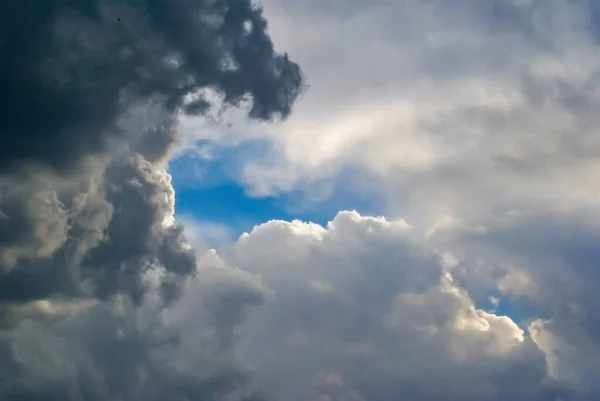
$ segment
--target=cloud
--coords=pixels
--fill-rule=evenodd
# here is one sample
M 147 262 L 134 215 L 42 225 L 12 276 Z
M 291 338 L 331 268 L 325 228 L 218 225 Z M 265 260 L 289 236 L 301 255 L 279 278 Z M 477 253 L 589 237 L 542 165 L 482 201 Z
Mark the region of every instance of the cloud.
M 268 0 L 267 5 L 278 47 L 290 49 L 311 76 L 312 87 L 289 119 L 274 126 L 245 122 L 249 116 L 260 121 L 287 117 L 303 85 L 299 66 L 274 50 L 261 9 L 248 0 L 81 2 L 50 0 L 41 5 L 25 0 L 0 6 L 0 51 L 1 126 L 0 155 L 0 400 L 302 400 L 344 401 L 402 399 L 414 401 L 589 401 L 597 399 L 598 338 L 597 253 L 596 135 L 598 8 L 593 2 L 547 1 L 376 1 L 372 5 Z M 184 146 L 205 138 L 205 157 L 220 146 L 244 148 L 246 140 L 265 145 L 265 159 L 239 152 L 243 180 L 256 194 L 307 189 L 348 171 L 357 171 L 384 194 L 390 216 L 404 214 L 408 221 L 340 212 L 327 227 L 298 221 L 268 221 L 220 251 L 197 252 L 190 243 L 207 237 L 203 233 L 186 238 L 184 227 L 174 218 L 175 192 L 165 166 L 182 129 Z M 232 107 L 235 125 L 218 124 Z M 494 313 L 481 304 L 494 296 Z M 507 301 L 517 312 L 502 315 Z
M 74 167 L 86 156 L 106 150 L 112 140 L 124 134 L 118 127 L 117 120 L 131 104 L 153 98 L 170 112 L 179 107 L 190 113 L 200 113 L 209 106 L 203 98 L 194 98 L 198 90 L 209 87 L 222 93 L 227 103 L 235 105 L 248 95 L 252 98 L 251 115 L 265 119 L 277 113 L 287 115 L 300 87 L 301 77 L 298 67 L 285 56 L 274 53 L 271 41 L 265 31 L 266 23 L 259 8 L 253 7 L 250 1 L 231 2 L 143 1 L 67 3 L 55 0 L 35 8 L 31 2 L 2 5 L 4 39 L 1 50 L 5 61 L 2 66 L 3 107 L 6 111 L 0 124 L 7 133 L 2 140 L 2 169 L 19 167 L 23 163 L 42 164 L 60 170 Z
M 198 261 L 198 276 L 186 279 L 182 297 L 172 303 L 171 307 L 165 309 L 161 300 L 161 290 L 157 280 L 163 272 L 155 269 L 146 276 L 151 288 L 141 304 L 135 306 L 128 297 L 120 297 L 81 308 L 49 324 L 38 319 L 21 320 L 12 330 L 1 333 L 0 344 L 3 354 L 0 399 L 21 400 L 180 400 L 184 399 L 237 400 L 251 400 L 245 396 L 249 373 L 231 352 L 229 345 L 233 330 L 241 322 L 250 307 L 259 305 L 270 297 L 269 292 L 258 279 L 224 265 L 209 254 Z
M 388 203 L 383 211 L 394 216 L 404 216 L 420 226 L 431 226 L 447 214 L 473 221 L 495 211 L 530 205 L 587 203 L 597 198 L 594 182 L 598 171 L 597 115 L 598 33 L 597 5 L 593 2 L 508 0 L 481 2 L 466 0 L 449 3 L 441 1 L 376 1 L 367 8 L 349 1 L 326 7 L 310 1 L 296 6 L 285 0 L 269 0 L 266 4 L 277 46 L 292 50 L 310 78 L 311 89 L 300 98 L 293 116 L 284 123 L 268 127 L 246 123 L 232 115 L 233 127 L 220 126 L 221 138 L 211 133 L 214 143 L 231 144 L 241 131 L 253 138 L 267 138 L 274 144 L 262 159 L 248 158 L 240 180 L 258 193 L 283 193 L 299 189 L 308 191 L 325 180 L 334 181 L 349 168 L 369 176 L 370 187 L 360 186 Z M 186 120 L 181 129 L 190 136 L 207 136 Z
M 431 251 L 413 239 L 414 229 L 405 222 L 361 216 L 354 212 L 340 212 L 327 227 L 301 222 L 272 221 L 256 227 L 251 233 L 243 235 L 232 247 L 225 258 L 243 269 L 260 276 L 274 292 L 273 301 L 264 305 L 241 328 L 240 352 L 255 366 L 257 381 L 272 399 L 285 400 L 333 399 L 346 400 L 403 399 L 412 400 L 546 400 L 561 393 L 548 375 L 544 354 L 526 327 L 520 327 L 508 317 L 490 313 L 478 308 L 466 288 L 454 279 L 441 254 Z
M 237 146 L 247 138 L 271 140 L 264 159 L 247 158 L 242 181 L 258 194 L 312 190 L 315 183 L 336 179 L 346 169 L 361 170 L 387 203 L 386 215 L 406 217 L 412 226 L 342 212 L 329 227 L 276 221 L 261 225 L 234 245 L 226 260 L 262 277 L 275 297 L 242 326 L 241 352 L 257 367 L 257 384 L 275 399 L 369 400 L 374 399 L 445 400 L 597 400 L 598 337 L 596 275 L 598 143 L 597 139 L 598 7 L 594 2 L 548 1 L 376 1 L 368 7 L 350 2 L 295 2 L 275 0 L 267 2 L 277 46 L 292 50 L 311 79 L 311 90 L 300 99 L 294 115 L 284 123 L 271 127 L 249 124 L 237 116 L 199 131 L 195 119 L 183 120 L 182 131 L 193 139 L 209 139 L 214 146 Z M 494 313 L 483 310 L 491 295 L 500 300 Z
M 222 109 L 244 105 L 250 118 L 264 120 L 285 119 L 304 84 L 299 66 L 274 50 L 261 9 L 250 1 L 74 1 L 52 0 L 42 2 L 0 2 L 0 109 L 0 295 L 0 399 L 5 400 L 138 400 L 191 398 L 220 399 L 230 394 L 244 400 L 247 372 L 227 354 L 231 343 L 224 339 L 244 319 L 247 307 L 262 303 L 268 292 L 246 275 L 226 270 L 202 271 L 202 282 L 196 282 L 201 264 L 212 264 L 198 257 L 186 239 L 183 226 L 174 220 L 175 193 L 165 164 L 178 140 L 177 124 L 182 115 L 199 115 L 215 108 L 202 95 L 209 90 L 222 96 Z M 165 324 L 168 307 L 192 296 L 194 285 L 204 288 L 197 301 L 206 305 L 202 319 L 207 341 L 196 357 L 184 361 L 181 356 L 194 354 L 192 349 L 182 350 L 185 330 L 192 330 L 186 319 Z M 194 368 L 194 364 L 203 364 L 204 372 Z
M 251 117 L 262 119 L 287 116 L 303 82 L 299 67 L 285 56 L 274 52 L 261 9 L 246 1 L 231 2 L 66 2 L 52 0 L 37 8 L 28 2 L 2 5 L 2 52 L 4 61 L 0 70 L 3 135 L 0 146 L 0 285 L 4 301 L 31 301 L 53 296 L 104 298 L 124 290 L 138 299 L 142 296 L 141 273 L 152 264 L 159 264 L 175 275 L 187 275 L 195 270 L 194 254 L 185 243 L 181 227 L 173 224 L 174 193 L 163 163 L 177 139 L 176 129 L 179 115 L 203 113 L 200 90 L 208 88 L 223 95 L 223 107 L 232 107 L 249 98 Z
M 183 280 L 179 296 L 165 308 L 162 301 L 164 268 L 154 268 L 145 272 L 146 296 L 137 304 L 122 296 L 90 304 L 30 304 L 30 310 L 52 310 L 55 319 L 21 311 L 21 318 L 0 337 L 0 349 L 4 352 L 3 369 L 12 373 L 4 378 L 0 394 L 7 399 L 57 399 L 174 400 L 187 399 L 234 400 L 344 400 L 406 399 L 418 401 L 477 400 L 594 400 L 594 389 L 572 378 L 585 373 L 595 359 L 590 337 L 581 337 L 581 327 L 563 324 L 556 317 L 536 319 L 530 326 L 520 326 L 509 317 L 479 309 L 457 264 L 415 239 L 414 228 L 402 220 L 390 221 L 382 217 L 366 217 L 354 212 L 341 212 L 326 227 L 298 221 L 269 221 L 243 236 L 220 256 L 213 250 L 197 256 L 196 274 Z
M 484 230 L 474 232 L 460 227 L 438 235 L 438 246 L 453 250 L 456 258 L 466 261 L 456 271 L 456 275 L 467 287 L 492 288 L 519 307 L 526 308 L 534 312 L 528 319 L 532 337 L 545 354 L 549 374 L 552 378 L 563 381 L 579 391 L 594 395 L 599 394 L 595 372 L 600 360 L 598 337 L 600 323 L 597 318 L 600 306 L 596 287 L 599 256 L 596 245 L 600 233 L 599 216 L 596 209 L 573 208 L 515 212 L 494 217 L 482 224 Z

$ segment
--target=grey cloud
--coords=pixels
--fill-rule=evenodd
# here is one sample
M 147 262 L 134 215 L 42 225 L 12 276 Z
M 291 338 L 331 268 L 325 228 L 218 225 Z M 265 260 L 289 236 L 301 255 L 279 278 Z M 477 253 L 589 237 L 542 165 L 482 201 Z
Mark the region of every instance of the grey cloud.
M 249 372 L 232 354 L 236 326 L 245 320 L 251 306 L 261 305 L 269 295 L 259 282 L 224 268 L 215 273 L 208 269 L 200 277 L 198 257 L 186 240 L 183 226 L 174 221 L 174 191 L 164 165 L 178 139 L 178 120 L 183 114 L 202 114 L 212 105 L 202 98 L 202 90 L 219 92 L 225 109 L 250 102 L 249 117 L 264 120 L 287 117 L 304 82 L 299 67 L 284 54 L 275 53 L 261 10 L 252 1 L 132 0 L 115 1 L 27 0 L 20 2 L 0 1 L 0 245 L 0 399 L 5 400 L 259 400 L 261 396 L 246 391 Z M 197 291 L 199 281 L 207 286 L 195 306 L 178 321 L 170 311 Z
M 182 226 L 164 223 L 174 217 L 174 196 L 169 176 L 164 171 L 164 160 L 177 140 L 178 117 L 182 113 L 203 113 L 201 90 L 208 89 L 221 93 L 224 107 L 233 107 L 250 98 L 250 116 L 259 119 L 286 117 L 303 84 L 300 68 L 287 57 L 275 52 L 260 8 L 249 1 L 74 1 L 52 0 L 40 5 L 32 1 L 1 3 L 0 80 L 0 125 L 4 134 L 0 140 L 0 284 L 3 300 L 29 301 L 51 296 L 97 296 L 104 298 L 124 290 L 139 301 L 144 291 L 140 274 L 155 263 L 165 267 L 171 274 L 165 293 L 176 293 L 173 277 L 192 274 L 195 268 L 194 252 L 186 246 Z
M 64 219 L 59 232 L 47 234 L 35 226 L 31 229 L 42 235 L 37 241 L 46 246 L 57 241 L 57 245 L 46 254 L 37 255 L 31 252 L 24 254 L 15 266 L 1 273 L 0 287 L 4 288 L 1 298 L 27 301 L 58 295 L 107 297 L 123 290 L 139 301 L 144 291 L 142 277 L 145 270 L 156 264 L 163 266 L 169 272 L 179 276 L 191 275 L 195 270 L 195 258 L 193 250 L 185 248 L 182 227 L 167 221 L 173 218 L 174 209 L 174 194 L 167 174 L 138 155 L 132 155 L 112 163 L 97 183 L 91 185 L 61 188 L 64 201 L 59 203 Z M 61 213 L 48 213 L 45 218 L 59 225 Z M 22 242 L 17 243 L 23 252 L 27 251 Z M 38 225 L 45 220 L 39 218 L 32 221 Z M 40 213 L 44 209 L 28 209 Z
M 129 104 L 144 98 L 159 97 L 164 107 L 172 111 L 182 107 L 190 112 L 203 109 L 195 106 L 203 100 L 191 101 L 185 98 L 202 88 L 211 87 L 223 93 L 226 103 L 235 105 L 248 95 L 254 100 L 250 115 L 266 119 L 276 114 L 287 115 L 301 85 L 301 76 L 298 67 L 285 56 L 274 53 L 260 9 L 253 7 L 251 1 L 160 1 L 84 2 L 53 0 L 40 5 L 29 0 L 17 3 L 7 1 L 0 4 L 3 61 L 0 72 L 3 114 L 0 123 L 5 133 L 1 140 L 0 169 L 16 168 L 25 163 L 41 164 L 62 171 L 76 167 L 86 156 L 107 150 L 110 142 L 121 136 L 116 121 Z
M 107 182 L 106 199 L 116 209 L 107 230 L 105 240 L 86 255 L 86 259 L 82 261 L 84 268 L 88 267 L 91 274 L 96 276 L 94 281 L 98 286 L 98 291 L 102 294 L 111 295 L 120 284 L 131 285 L 137 291 L 141 290 L 139 282 L 119 283 L 119 278 L 125 279 L 129 275 L 131 280 L 139 280 L 140 276 L 138 269 L 157 263 L 165 267 L 167 271 L 180 275 L 189 275 L 195 271 L 195 257 L 192 249 L 185 249 L 182 228 L 176 225 L 165 226 L 165 221 L 174 215 L 174 193 L 168 174 L 157 169 L 150 163 L 140 157 L 132 156 L 122 162 L 109 167 L 104 176 Z
M 458 256 L 459 264 L 452 269 L 454 296 L 435 286 L 443 268 L 435 261 L 415 255 L 404 257 L 408 247 L 397 237 L 379 253 L 377 230 L 355 233 L 348 224 L 334 241 L 332 232 L 273 222 L 260 227 L 234 245 L 234 260 L 244 268 L 262 275 L 275 292 L 275 301 L 264 308 L 243 328 L 249 337 L 242 348 L 260 366 L 259 381 L 277 395 L 327 399 L 490 400 L 597 400 L 598 349 L 597 240 L 598 110 L 598 7 L 594 1 L 377 1 L 372 9 L 344 15 L 314 1 L 287 7 L 290 2 L 273 0 L 273 15 L 281 18 L 275 26 L 281 41 L 295 48 L 316 85 L 291 121 L 281 128 L 286 135 L 271 136 L 276 149 L 284 149 L 289 158 L 273 153 L 262 169 L 251 163 L 249 183 L 284 191 L 332 177 L 348 165 L 364 169 L 380 182 L 391 210 L 415 223 L 415 237 L 435 228 L 426 246 L 445 248 Z M 490 343 L 508 338 L 509 322 L 483 313 L 491 327 L 477 334 L 452 331 L 452 324 L 468 317 L 469 304 L 499 291 L 513 319 L 526 331 L 524 341 L 507 353 L 490 355 Z M 444 243 L 444 230 L 451 232 L 462 225 L 461 235 Z M 380 323 L 385 310 L 398 332 Z M 426 278 L 414 280 L 413 264 Z M 428 336 L 425 327 L 442 334 Z M 397 260 L 399 267 L 386 261 Z
M 186 95 L 206 86 L 216 88 L 232 106 L 254 96 L 253 117 L 286 114 L 300 84 L 298 67 L 274 53 L 258 11 L 249 2 L 161 1 L 96 2 L 50 1 L 38 8 L 28 0 L 0 5 L 1 32 L 39 47 L 40 53 L 2 41 L 0 47 L 17 53 L 0 70 L 18 73 L 16 79 L 0 78 L 9 89 L 27 82 L 37 97 L 5 91 L 14 98 L 6 110 L 28 103 L 31 113 L 0 116 L 18 134 L 0 141 L 2 184 L 0 202 L 0 400 L 255 400 L 260 399 L 344 401 L 402 399 L 413 401 L 591 401 L 597 399 L 598 331 L 595 279 L 597 225 L 592 212 L 509 215 L 486 223 L 477 220 L 455 239 L 430 238 L 432 248 L 448 244 L 462 263 L 449 268 L 438 255 L 412 239 L 420 233 L 404 224 L 342 212 L 328 228 L 298 223 L 268 222 L 241 238 L 225 257 L 239 269 L 234 269 L 211 253 L 200 257 L 187 245 L 182 227 L 172 223 L 175 197 L 163 163 L 175 141 L 178 112 L 198 113 L 208 106 L 202 98 L 187 104 Z M 429 111 L 453 104 L 439 119 L 416 113 L 428 126 L 410 126 L 429 139 L 440 140 L 439 164 L 412 171 L 389 169 L 404 185 L 397 192 L 417 206 L 451 204 L 450 211 L 473 217 L 479 205 L 485 212 L 525 203 L 525 190 L 550 203 L 560 197 L 552 180 L 544 182 L 555 192 L 541 192 L 533 180 L 550 165 L 556 174 L 573 159 L 594 160 L 594 96 L 593 73 L 565 78 L 533 75 L 533 64 L 522 67 L 519 56 L 550 50 L 557 36 L 545 37 L 548 26 L 535 19 L 551 10 L 586 12 L 591 2 L 570 9 L 567 2 L 459 1 L 453 5 L 443 1 L 401 2 L 407 14 L 387 11 L 387 25 L 367 18 L 368 30 L 328 27 L 347 42 L 361 38 L 374 51 L 362 53 L 353 47 L 325 56 L 332 65 L 328 101 L 363 84 L 336 81 L 340 62 L 368 73 L 385 90 L 359 89 L 385 98 L 397 90 L 409 99 L 417 88 Z M 526 301 L 536 308 L 538 320 L 522 331 L 511 319 L 478 309 L 474 293 L 485 293 L 487 285 L 517 303 Z M 386 40 L 398 40 L 410 58 L 378 57 L 382 47 L 363 32 L 375 32 Z M 11 9 L 28 18 L 49 21 L 27 38 L 6 15 Z M 410 73 L 388 86 L 382 78 L 407 71 L 425 79 L 425 86 L 410 86 Z M 484 101 L 511 96 L 513 88 L 526 102 L 509 102 L 506 109 Z M 420 52 L 425 31 L 447 38 Z M 319 21 L 304 26 L 320 41 L 330 36 L 317 31 Z M 463 158 L 460 150 L 474 137 L 476 146 Z M 524 190 L 500 195 L 514 186 L 517 175 Z M 245 34 L 245 15 L 254 21 L 250 35 Z M 212 13 L 208 20 L 196 20 L 198 10 Z M 359 155 L 381 155 L 361 146 Z M 488 87 L 490 72 L 501 81 Z M 70 111 L 70 120 L 50 112 Z M 452 42 L 471 37 L 463 48 Z M 367 61 L 357 67 L 349 55 Z M 398 113 L 406 103 L 398 103 L 391 112 Z M 569 13 L 567 23 L 582 21 Z M 497 200 L 483 193 L 492 188 Z M 219 26 L 219 15 L 231 23 Z M 543 131 L 543 141 L 530 140 Z M 570 143 L 564 154 L 555 150 Z M 380 140 L 385 149 L 399 150 Z M 558 36 L 567 32 L 559 23 Z
M 142 304 L 134 305 L 124 296 L 82 308 L 65 318 L 49 323 L 37 319 L 21 321 L 12 331 L 0 332 L 0 349 L 4 351 L 0 374 L 0 399 L 5 400 L 201 400 L 227 400 L 238 401 L 263 399 L 249 391 L 248 383 L 249 371 L 235 362 L 229 345 L 219 348 L 214 344 L 221 344 L 221 330 L 214 331 L 213 320 L 223 318 L 219 305 L 204 295 L 206 285 L 230 300 L 227 307 L 231 312 L 248 307 L 246 299 L 236 298 L 236 293 L 245 293 L 254 298 L 253 304 L 260 305 L 264 300 L 265 289 L 250 278 L 238 275 L 228 267 L 211 266 L 207 261 L 203 265 L 208 277 L 188 279 L 185 295 L 165 310 L 160 301 L 160 287 L 154 286 Z M 220 329 L 231 331 L 241 322 L 224 322 Z
M 476 232 L 456 227 L 438 235 L 437 246 L 452 250 L 464 264 L 456 273 L 468 286 L 475 276 L 479 276 L 478 282 L 488 282 L 491 287 L 498 291 L 518 309 L 533 311 L 527 318 L 532 336 L 546 355 L 551 376 L 573 388 L 586 399 L 593 399 L 599 392 L 596 372 L 600 362 L 600 322 L 597 317 L 600 312 L 600 303 L 596 286 L 599 276 L 597 267 L 600 259 L 596 244 L 600 234 L 599 216 L 596 210 L 588 208 L 518 211 L 493 217 L 481 226 L 485 229 Z M 478 265 L 472 262 L 479 259 Z
M 27 256 L 31 255 L 41 257 L 51 256 L 57 249 L 61 247 L 66 239 L 67 223 L 68 216 L 56 192 L 51 187 L 37 188 L 34 193 L 30 193 L 31 187 L 15 182 L 3 182 L 0 191 L 0 266 L 2 270 L 13 267 L 21 256 Z
M 311 1 L 296 5 L 285 0 L 267 0 L 278 42 L 293 50 L 311 76 L 312 90 L 298 103 L 295 114 L 277 131 L 254 127 L 254 135 L 270 139 L 278 151 L 265 151 L 262 160 L 245 158 L 240 181 L 252 189 L 266 194 L 294 190 L 312 191 L 324 183 L 339 184 L 345 168 L 357 169 L 373 177 L 366 186 L 353 182 L 352 187 L 389 200 L 386 211 L 395 216 L 405 216 L 425 227 L 446 214 L 475 219 L 500 209 L 558 202 L 578 202 L 590 193 L 598 170 L 597 114 L 598 96 L 597 18 L 591 13 L 599 7 L 594 2 L 506 0 L 490 1 L 375 1 L 366 8 L 356 2 L 344 2 L 344 12 L 331 11 L 342 3 L 324 6 Z M 227 140 L 235 133 L 223 128 Z

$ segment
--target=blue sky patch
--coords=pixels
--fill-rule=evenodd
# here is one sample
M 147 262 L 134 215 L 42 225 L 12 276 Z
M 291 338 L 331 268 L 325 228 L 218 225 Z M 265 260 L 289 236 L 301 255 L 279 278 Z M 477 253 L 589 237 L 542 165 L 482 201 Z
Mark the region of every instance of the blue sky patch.
M 332 184 L 327 197 L 314 199 L 308 190 L 296 190 L 271 196 L 258 197 L 250 195 L 239 179 L 241 170 L 240 160 L 246 160 L 250 157 L 257 157 L 268 149 L 263 141 L 251 141 L 234 148 L 216 150 L 209 160 L 190 153 L 177 158 L 170 163 L 169 167 L 176 193 L 176 209 L 178 216 L 190 217 L 202 222 L 208 222 L 228 227 L 235 236 L 250 230 L 256 225 L 274 219 L 290 220 L 297 219 L 325 225 L 341 210 L 355 210 L 364 215 L 381 215 L 383 211 L 382 203 L 378 197 L 353 188 L 353 182 L 358 179 L 358 173 L 350 171 L 343 171 Z

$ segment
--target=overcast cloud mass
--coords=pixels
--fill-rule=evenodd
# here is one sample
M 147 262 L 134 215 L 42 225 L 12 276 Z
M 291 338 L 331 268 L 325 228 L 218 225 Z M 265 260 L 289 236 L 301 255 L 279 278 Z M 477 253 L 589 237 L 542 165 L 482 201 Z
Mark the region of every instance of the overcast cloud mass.
M 600 191 L 596 190 L 600 164 L 600 3 L 590 0 L 378 0 L 374 1 L 210 0 L 0 0 L 0 401 L 382 401 L 595 401 L 600 399 L 600 250 Z M 230 242 L 228 228 L 190 220 L 184 226 L 175 216 L 177 194 L 167 167 L 173 159 L 212 160 L 219 154 L 258 142 L 265 145 L 253 152 L 232 152 L 230 176 L 252 196 L 298 194 L 298 204 L 332 200 L 339 189 L 380 200 L 382 217 L 341 210 L 327 225 L 298 221 L 269 220 Z M 220 237 L 219 250 L 206 250 L 209 237 Z M 211 180 L 190 168 L 188 180 Z
M 263 302 L 268 291 L 249 275 L 213 268 L 198 276 L 202 264 L 184 237 L 184 227 L 174 222 L 174 191 L 164 165 L 176 141 L 179 114 L 200 115 L 210 106 L 202 96 L 202 90 L 217 91 L 224 100 L 223 108 L 250 102 L 249 117 L 265 120 L 287 116 L 302 86 L 301 69 L 286 56 L 274 52 L 260 8 L 249 1 L 5 1 L 0 2 L 0 107 L 0 175 L 0 400 L 136 400 L 247 399 L 245 368 L 230 355 L 232 330 L 241 320 L 246 308 Z M 182 319 L 177 312 L 167 313 L 164 308 L 176 302 L 192 281 L 202 296 L 192 319 Z M 191 321 L 206 325 L 195 331 Z

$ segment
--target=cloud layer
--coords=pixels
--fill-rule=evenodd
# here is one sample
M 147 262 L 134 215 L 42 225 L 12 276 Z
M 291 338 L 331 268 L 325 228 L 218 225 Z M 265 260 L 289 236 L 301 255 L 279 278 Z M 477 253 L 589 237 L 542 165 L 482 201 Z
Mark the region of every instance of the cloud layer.
M 600 395 L 596 371 L 600 365 L 600 302 L 596 289 L 600 213 L 595 182 L 598 170 L 598 6 L 592 1 L 465 0 L 377 1 L 369 3 L 268 0 L 269 33 L 262 9 L 250 0 L 167 0 L 0 2 L 0 101 L 0 261 L 0 400 L 335 401 L 595 401 Z M 341 211 L 326 227 L 306 222 L 268 221 L 219 251 L 203 252 L 206 226 L 199 225 L 187 240 L 184 227 L 175 220 L 175 192 L 165 168 L 182 132 L 184 149 L 205 140 L 196 155 L 207 158 L 223 147 L 242 147 L 247 139 L 266 144 L 262 160 L 245 151 L 237 152 L 238 179 L 256 194 L 304 190 L 317 199 L 345 173 L 356 172 L 351 189 L 383 197 L 389 219 Z M 269 32 L 305 66 L 312 86 L 289 115 L 305 83 L 298 65 L 275 50 Z M 266 120 L 286 120 L 274 125 L 261 124 Z
M 405 399 L 418 401 L 475 400 L 593 400 L 597 390 L 591 372 L 598 360 L 593 330 L 593 303 L 577 308 L 591 293 L 560 291 L 561 298 L 552 303 L 550 293 L 529 291 L 525 294 L 552 312 L 525 325 L 477 305 L 467 278 L 491 272 L 474 270 L 470 260 L 455 261 L 413 238 L 414 229 L 405 222 L 362 216 L 354 212 L 340 212 L 327 227 L 301 222 L 270 221 L 245 234 L 220 257 L 212 250 L 198 256 L 195 275 L 184 279 L 180 296 L 164 308 L 160 283 L 164 268 L 146 272 L 147 294 L 137 306 L 125 296 L 94 304 L 46 302 L 46 322 L 31 314 L 4 333 L 9 358 L 3 366 L 13 368 L 12 379 L 3 386 L 3 395 L 12 399 L 90 399 L 339 400 Z M 534 265 L 531 271 L 517 271 L 531 276 L 545 273 Z M 479 252 L 478 257 L 487 257 L 491 267 L 492 253 Z M 556 278 L 561 271 L 550 271 L 546 277 Z M 509 282 L 489 279 L 489 285 Z M 503 288 L 506 299 L 515 295 Z M 506 246 L 506 252 L 518 253 Z M 535 283 L 545 283 L 539 276 Z M 507 270 L 506 277 L 516 272 Z

